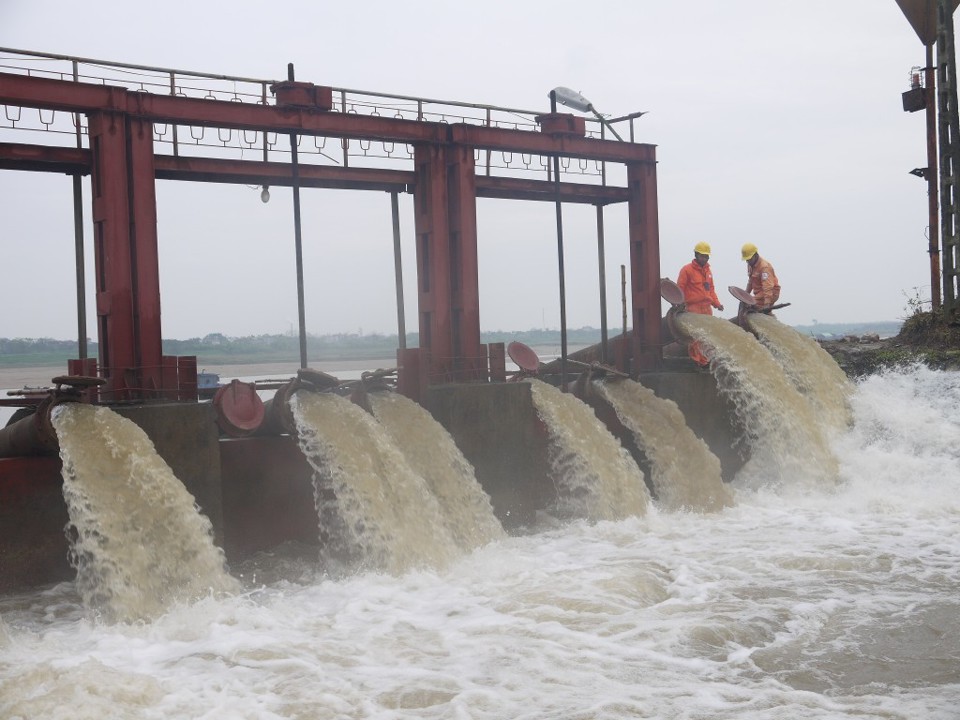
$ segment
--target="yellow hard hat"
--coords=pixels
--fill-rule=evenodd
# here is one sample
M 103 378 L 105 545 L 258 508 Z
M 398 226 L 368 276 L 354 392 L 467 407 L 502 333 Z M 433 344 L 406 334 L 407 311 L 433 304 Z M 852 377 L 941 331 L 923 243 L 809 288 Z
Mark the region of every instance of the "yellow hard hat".
M 746 261 L 751 259 L 758 251 L 757 246 L 751 243 L 747 243 L 742 246 L 741 255 L 742 253 L 742 260 Z
M 699 254 L 710 255 L 711 253 L 711 248 L 709 244 L 705 241 L 701 241 L 696 244 L 694 248 L 694 252 Z

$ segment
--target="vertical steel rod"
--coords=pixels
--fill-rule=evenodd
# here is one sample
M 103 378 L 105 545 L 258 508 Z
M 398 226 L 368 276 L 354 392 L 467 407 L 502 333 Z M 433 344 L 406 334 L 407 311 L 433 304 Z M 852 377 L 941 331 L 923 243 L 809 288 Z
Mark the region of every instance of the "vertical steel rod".
M 395 275 L 399 348 L 402 350 L 406 349 L 406 340 L 402 265 L 401 258 L 401 246 L 398 193 L 394 191 L 391 196 L 394 247 Z
M 627 305 L 626 278 L 625 265 L 621 264 L 621 291 L 622 313 L 622 330 L 623 336 L 627 335 L 628 314 Z
M 85 295 L 85 268 L 84 253 L 83 204 L 81 176 L 78 171 L 72 175 L 74 215 L 75 252 L 76 278 L 77 316 L 78 350 L 78 357 L 82 360 L 88 358 Z M 80 113 L 75 113 L 76 144 L 78 149 L 82 149 L 82 137 Z M 73 61 L 73 74 L 75 83 L 79 80 L 77 61 Z
M 178 133 L 178 127 L 175 123 L 171 124 L 172 130 L 172 138 L 173 154 L 175 157 L 179 156 Z M 176 97 L 176 87 L 175 74 L 170 71 L 170 93 L 171 97 Z
M 560 359 L 561 377 L 561 390 L 566 393 L 567 387 L 567 377 L 566 372 L 567 350 L 566 315 L 565 302 L 565 279 L 561 195 L 560 186 L 560 164 L 559 153 L 554 153 L 553 158 L 556 215 L 558 258 L 559 290 L 561 335 L 561 355 Z M 556 92 L 552 90 L 550 94 L 551 108 L 551 114 L 556 114 L 557 110 Z
M 294 217 L 298 308 L 300 363 L 301 368 L 307 368 L 307 355 L 305 321 L 303 269 L 301 225 L 300 200 L 300 183 L 297 148 L 297 136 L 296 132 L 290 132 Z M 295 78 L 293 63 L 288 63 L 288 80 L 292 82 Z
M 936 77 L 933 54 L 933 43 L 926 45 L 925 90 L 926 101 L 927 165 L 928 201 L 929 229 L 928 250 L 930 258 L 931 286 L 931 297 L 932 311 L 937 312 L 941 307 L 941 286 L 939 227 L 939 206 L 936 107 Z
M 597 214 L 597 232 L 600 298 L 601 340 L 601 362 L 606 364 L 608 360 L 608 340 L 607 317 L 605 263 L 605 248 L 604 227 L 603 206 L 598 204 L 596 208 Z

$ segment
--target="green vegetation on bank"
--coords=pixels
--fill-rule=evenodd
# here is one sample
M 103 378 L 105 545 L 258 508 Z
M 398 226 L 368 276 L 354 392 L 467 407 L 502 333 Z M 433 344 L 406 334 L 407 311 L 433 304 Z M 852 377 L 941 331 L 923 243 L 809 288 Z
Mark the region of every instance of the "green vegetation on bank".
M 942 312 L 918 311 L 905 320 L 898 334 L 880 341 L 871 343 L 834 341 L 821 343 L 850 377 L 861 377 L 877 373 L 885 369 L 920 364 L 939 370 L 960 370 L 960 324 L 945 317 Z
M 165 355 L 195 355 L 200 365 L 221 365 L 291 361 L 299 358 L 299 336 L 287 334 L 229 337 L 219 333 L 212 333 L 203 337 L 183 340 L 166 339 L 162 342 Z M 307 335 L 307 356 L 310 361 L 351 359 L 370 360 L 395 358 L 399 342 L 398 335 L 362 334 Z M 65 366 L 68 359 L 77 357 L 77 342 L 72 340 L 0 338 L 0 367 L 30 367 Z M 519 341 L 531 346 L 559 346 L 561 342 L 560 330 L 532 329 L 524 331 L 489 331 L 481 333 L 481 342 L 486 343 Z M 819 337 L 838 336 L 876 332 L 885 337 L 896 333 L 901 323 L 864 323 L 862 324 L 797 326 L 798 331 Z M 568 345 L 590 345 L 600 342 L 601 334 L 599 328 L 583 327 L 566 331 Z M 407 333 L 406 347 L 416 347 L 420 344 L 418 333 Z M 96 357 L 98 353 L 97 343 L 88 341 L 88 356 Z M 620 330 L 611 328 L 608 332 L 610 337 L 617 335 Z

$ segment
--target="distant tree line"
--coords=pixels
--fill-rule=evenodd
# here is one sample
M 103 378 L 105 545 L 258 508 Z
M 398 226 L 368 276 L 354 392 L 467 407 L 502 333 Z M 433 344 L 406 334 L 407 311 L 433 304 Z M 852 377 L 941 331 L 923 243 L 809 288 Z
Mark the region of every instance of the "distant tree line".
M 20 355 L 38 353 L 77 353 L 77 340 L 57 340 L 49 338 L 0 338 L 0 355 Z M 91 344 L 96 348 L 96 343 Z
M 203 364 L 224 364 L 254 362 L 286 361 L 299 358 L 299 336 L 295 334 L 267 334 L 232 338 L 219 332 L 185 340 L 163 339 L 163 354 L 168 355 L 195 355 Z M 307 355 L 310 360 L 367 359 L 393 358 L 399 345 L 398 335 L 347 333 L 307 336 Z M 0 338 L 0 365 L 17 366 L 60 364 L 78 355 L 76 340 Z M 795 327 L 799 332 L 817 337 L 878 332 L 883 336 L 895 335 L 901 323 L 852 323 L 848 324 L 822 324 Z M 560 346 L 561 331 L 550 329 L 532 329 L 524 331 L 487 331 L 481 333 L 481 342 L 488 343 L 518 341 L 531 346 Z M 591 326 L 567 330 L 567 345 L 593 345 L 601 340 L 600 330 Z M 406 347 L 419 347 L 419 333 L 407 333 Z M 98 353 L 97 343 L 88 340 L 88 356 L 96 357 Z M 621 332 L 619 328 L 607 331 L 612 338 Z
M 282 361 L 299 357 L 299 336 L 295 334 L 267 334 L 232 338 L 221 333 L 211 333 L 202 337 L 163 340 L 163 354 L 168 355 L 194 355 L 207 364 L 225 364 L 255 361 Z M 363 359 L 393 358 L 399 345 L 398 334 L 341 334 L 307 335 L 307 355 L 312 360 Z M 15 366 L 57 364 L 78 356 L 77 340 L 56 340 L 49 338 L 0 338 L 0 365 Z M 519 341 L 532 346 L 561 344 L 560 330 L 534 329 L 525 331 L 490 331 L 481 333 L 481 342 L 486 343 Z M 592 344 L 600 341 L 600 330 L 592 328 L 568 329 L 567 338 L 570 345 Z M 407 333 L 406 347 L 419 347 L 419 333 Z M 88 340 L 88 356 L 96 358 L 98 351 L 97 343 Z

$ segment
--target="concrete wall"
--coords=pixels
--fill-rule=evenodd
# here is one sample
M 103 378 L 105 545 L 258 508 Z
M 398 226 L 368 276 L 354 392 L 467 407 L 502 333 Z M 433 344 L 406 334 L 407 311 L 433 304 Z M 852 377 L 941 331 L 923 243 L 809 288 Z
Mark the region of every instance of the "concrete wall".
M 149 436 L 160 454 L 211 520 L 216 542 L 225 549 L 228 560 L 237 560 L 287 541 L 319 545 L 320 530 L 313 496 L 312 471 L 294 439 L 288 436 L 220 439 L 209 402 L 115 407 L 115 411 L 137 423 Z M 527 382 L 434 386 L 427 390 L 424 405 L 449 432 L 473 468 L 478 481 L 490 496 L 495 513 L 508 531 L 533 523 L 537 512 L 553 504 L 557 493 L 549 472 L 545 429 L 537 416 Z M 51 457 L 0 459 L 0 594 L 72 577 L 64 532 L 68 514 L 63 500 L 59 458 Z M 696 372 L 646 373 L 640 381 L 661 397 L 676 401 L 692 430 L 705 441 L 721 461 L 725 479 L 729 480 L 743 463 L 733 446 L 736 433 L 731 405 L 718 394 L 712 374 Z
M 474 467 L 477 480 L 490 496 L 495 513 L 506 529 L 515 528 L 532 522 L 536 511 L 549 504 L 556 494 L 547 472 L 546 439 L 533 406 L 529 384 L 525 383 L 487 384 L 435 386 L 427 389 L 424 405 L 448 431 L 465 457 Z
M 528 383 L 489 384 L 436 386 L 428 389 L 424 405 L 452 436 L 463 454 L 473 464 L 478 481 L 491 497 L 495 512 L 507 528 L 531 522 L 535 513 L 549 504 L 555 495 L 546 456 L 546 439 L 536 414 Z M 736 430 L 732 405 L 718 393 L 714 377 L 710 373 L 694 372 L 644 373 L 639 381 L 660 397 L 674 401 L 683 413 L 691 430 L 706 443 L 720 460 L 724 479 L 730 481 L 744 462 L 735 448 Z M 629 437 L 622 441 L 649 478 L 649 465 Z M 600 419 L 607 423 L 606 413 L 598 412 Z
M 260 551 L 266 551 L 286 541 L 319 545 L 318 515 L 315 505 L 311 467 L 300 450 L 296 439 L 289 436 L 224 439 L 219 443 L 223 492 L 224 548 L 229 561 L 242 559 Z
M 709 372 L 670 372 L 642 374 L 638 380 L 660 397 L 674 401 L 684 415 L 690 429 L 707 444 L 720 461 L 724 480 L 729 482 L 742 466 L 745 459 L 741 457 L 735 445 L 739 432 L 733 406 L 725 397 L 719 394 L 714 376 Z
M 69 545 L 64 531 L 69 519 L 62 492 L 61 461 L 55 457 L 0 458 L 0 594 L 6 594 L 30 587 L 71 579 L 75 573 L 68 563 Z

